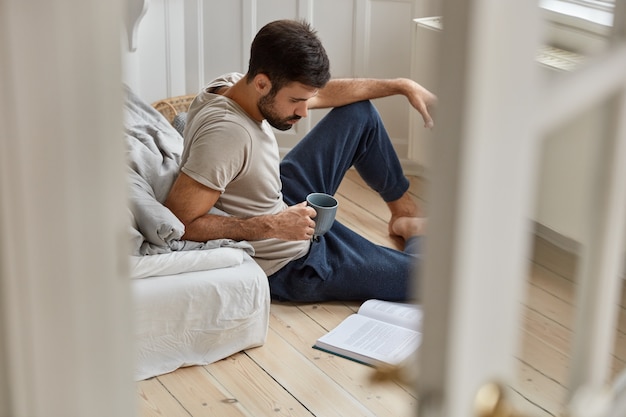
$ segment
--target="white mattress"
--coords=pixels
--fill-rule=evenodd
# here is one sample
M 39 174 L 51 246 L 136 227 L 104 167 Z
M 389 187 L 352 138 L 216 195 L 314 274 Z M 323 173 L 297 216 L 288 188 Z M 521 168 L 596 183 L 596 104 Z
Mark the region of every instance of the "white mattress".
M 267 277 L 259 266 L 246 253 L 242 264 L 231 267 L 132 280 L 132 287 L 136 342 L 135 380 L 141 380 L 173 371 L 182 366 L 206 365 L 248 348 L 262 345 L 265 341 L 268 327 L 270 297 Z

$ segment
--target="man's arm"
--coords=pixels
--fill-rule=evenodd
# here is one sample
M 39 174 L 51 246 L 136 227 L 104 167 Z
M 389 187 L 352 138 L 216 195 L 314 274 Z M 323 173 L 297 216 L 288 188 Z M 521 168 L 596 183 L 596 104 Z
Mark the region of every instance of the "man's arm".
M 436 96 L 416 82 L 407 78 L 389 79 L 375 79 L 357 78 L 353 79 L 331 79 L 324 88 L 320 89 L 318 94 L 307 102 L 310 109 L 336 107 L 360 101 L 385 97 L 399 94 L 406 96 L 412 106 L 420 112 L 427 128 L 431 128 L 435 125 L 429 111 L 436 103 Z
M 238 241 L 245 240 L 251 241 L 272 238 L 287 240 L 305 240 L 310 239 L 313 233 L 315 224 L 312 219 L 315 215 L 315 209 L 307 207 L 305 202 L 292 206 L 277 214 L 245 218 L 230 217 L 207 214 L 220 196 L 220 192 L 209 188 L 197 182 L 187 175 L 181 172 L 174 183 L 164 204 L 185 224 L 185 232 L 183 239 L 202 242 L 210 240 L 226 238 Z

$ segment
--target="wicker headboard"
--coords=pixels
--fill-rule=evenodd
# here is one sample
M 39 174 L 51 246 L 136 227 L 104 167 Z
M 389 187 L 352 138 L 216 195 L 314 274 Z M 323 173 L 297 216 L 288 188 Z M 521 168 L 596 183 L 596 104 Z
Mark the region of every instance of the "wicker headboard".
M 152 103 L 152 106 L 158 111 L 165 116 L 167 120 L 171 123 L 173 122 L 176 115 L 182 112 L 187 112 L 188 108 L 195 97 L 195 95 L 186 95 L 173 97 L 165 99 Z

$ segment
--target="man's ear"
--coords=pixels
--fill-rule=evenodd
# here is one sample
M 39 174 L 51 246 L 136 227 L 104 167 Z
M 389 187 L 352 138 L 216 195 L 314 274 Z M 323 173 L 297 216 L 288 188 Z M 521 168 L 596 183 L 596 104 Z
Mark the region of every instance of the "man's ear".
M 267 95 L 271 90 L 272 86 L 271 82 L 269 78 L 266 74 L 257 74 L 254 78 L 253 82 L 257 91 L 262 95 Z

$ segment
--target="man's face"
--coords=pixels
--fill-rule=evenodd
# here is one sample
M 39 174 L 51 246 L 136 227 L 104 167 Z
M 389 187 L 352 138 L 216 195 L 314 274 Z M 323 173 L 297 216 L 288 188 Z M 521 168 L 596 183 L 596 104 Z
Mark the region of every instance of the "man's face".
M 260 112 L 270 125 L 279 130 L 284 131 L 288 130 L 302 118 L 308 116 L 308 108 L 307 101 L 318 93 L 318 89 L 294 82 L 282 88 L 277 92 L 271 91 L 266 95 L 261 97 L 257 104 Z

